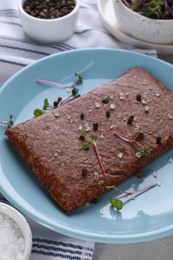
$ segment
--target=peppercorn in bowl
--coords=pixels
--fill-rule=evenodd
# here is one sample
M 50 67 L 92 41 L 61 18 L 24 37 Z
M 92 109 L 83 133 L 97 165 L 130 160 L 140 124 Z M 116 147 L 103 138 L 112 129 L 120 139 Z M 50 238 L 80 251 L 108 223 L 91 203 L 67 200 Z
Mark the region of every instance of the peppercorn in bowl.
M 37 1 L 31 0 L 18 0 L 18 4 L 19 12 L 21 18 L 21 22 L 25 33 L 31 38 L 39 42 L 44 43 L 51 43 L 60 42 L 65 40 L 69 38 L 74 32 L 75 26 L 77 21 L 79 8 L 79 4 L 80 0 L 35 0 Z
M 1 254 L 0 259 L 21 260 L 28 260 L 30 259 L 32 244 L 32 235 L 30 227 L 28 223 L 22 214 L 17 210 L 11 206 L 6 204 L 7 203 L 0 203 L 0 238 L 1 236 L 0 250 Z

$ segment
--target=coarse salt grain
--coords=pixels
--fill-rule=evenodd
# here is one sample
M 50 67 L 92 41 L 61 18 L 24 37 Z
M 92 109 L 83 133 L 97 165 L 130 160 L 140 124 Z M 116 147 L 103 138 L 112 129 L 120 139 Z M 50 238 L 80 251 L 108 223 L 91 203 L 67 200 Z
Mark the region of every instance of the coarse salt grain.
M 24 238 L 22 233 L 17 223 L 7 215 L 5 214 L 0 213 L 0 239 L 1 237 L 0 246 L 0 259 L 3 260 L 23 260 L 23 256 L 25 244 Z

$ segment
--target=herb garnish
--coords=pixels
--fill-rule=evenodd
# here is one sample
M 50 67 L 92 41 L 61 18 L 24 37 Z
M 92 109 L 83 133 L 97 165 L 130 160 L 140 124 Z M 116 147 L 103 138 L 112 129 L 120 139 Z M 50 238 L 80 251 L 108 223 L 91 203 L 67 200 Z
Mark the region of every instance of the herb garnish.
M 82 139 L 84 141 L 82 145 L 82 147 L 84 150 L 88 150 L 90 146 L 90 142 L 92 144 L 96 153 L 97 158 L 101 169 L 104 176 L 106 175 L 106 174 L 101 158 L 97 145 L 96 141 L 97 139 L 96 135 L 92 134 L 89 136 L 87 136 L 87 132 L 84 130 L 83 129 L 80 133 L 80 135 L 79 139 Z
M 75 82 L 76 87 L 77 86 L 82 84 L 83 82 L 83 78 L 79 73 L 75 73 L 75 75 L 77 78 Z
M 76 73 L 74 74 L 76 78 L 76 79 L 74 83 L 67 84 L 63 84 L 47 80 L 37 79 L 36 81 L 40 83 L 46 84 L 53 85 L 60 88 L 72 88 L 71 95 L 66 97 L 62 99 L 62 97 L 57 97 L 59 98 L 55 101 L 54 101 L 53 105 L 50 105 L 47 98 L 44 101 L 43 108 L 41 109 L 39 108 L 35 109 L 33 113 L 35 117 L 37 117 L 45 113 L 46 111 L 46 110 L 55 108 L 59 106 L 61 106 L 79 97 L 80 95 L 78 94 L 79 90 L 77 87 L 83 83 L 83 78 L 80 74 Z
M 73 87 L 78 86 L 82 84 L 83 82 L 83 78 L 79 73 L 75 73 L 74 75 L 76 78 L 75 82 L 74 83 L 70 83 L 64 84 L 56 82 L 43 79 L 37 79 L 36 82 L 43 84 L 45 84 L 55 86 L 59 88 L 75 88 Z
M 13 119 L 13 115 L 11 113 L 9 116 L 9 120 L 4 120 L 0 121 L 0 124 L 7 125 L 7 128 L 10 128 L 14 123 Z
M 122 140 L 130 144 L 137 144 L 138 148 L 139 147 L 136 154 L 137 157 L 146 156 L 148 156 L 148 152 L 138 141 L 138 139 L 143 139 L 144 135 L 143 131 L 141 130 L 143 129 L 137 128 L 136 130 L 136 134 L 134 138 L 132 139 L 128 139 L 124 137 L 120 134 L 116 132 L 114 132 L 114 135 L 121 139 Z
M 139 190 L 132 192 L 124 192 L 120 190 L 120 189 L 115 186 L 106 186 L 106 189 L 115 189 L 115 190 L 120 192 L 123 193 L 120 197 L 116 198 L 111 198 L 110 201 L 112 207 L 118 209 L 116 210 L 120 210 L 122 209 L 124 205 L 122 199 L 123 198 L 125 197 L 138 195 L 155 187 L 159 184 L 157 183 L 153 183 L 155 184 L 152 184 Z
M 52 108 L 51 107 L 47 98 L 45 99 L 44 100 L 43 108 L 42 109 L 38 108 L 35 109 L 33 113 L 35 117 L 37 117 L 44 114 L 48 108 Z

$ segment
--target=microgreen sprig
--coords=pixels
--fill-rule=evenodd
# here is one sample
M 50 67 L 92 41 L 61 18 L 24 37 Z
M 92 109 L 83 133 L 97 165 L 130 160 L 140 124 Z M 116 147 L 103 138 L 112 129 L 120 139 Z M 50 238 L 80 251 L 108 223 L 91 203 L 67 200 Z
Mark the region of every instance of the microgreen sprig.
M 83 78 L 79 73 L 75 73 L 76 80 L 75 81 L 75 86 L 81 85 L 83 82 Z
M 14 123 L 13 119 L 13 115 L 11 113 L 9 116 L 9 120 L 4 120 L 0 121 L 0 124 L 2 124 L 7 126 L 7 128 L 10 128 Z
M 33 113 L 35 117 L 37 117 L 44 114 L 46 111 L 47 110 L 50 108 L 51 110 L 52 108 L 52 107 L 49 102 L 47 98 L 44 99 L 43 108 L 42 109 L 38 108 L 35 109 Z
M 83 83 L 83 78 L 79 73 L 75 73 L 74 75 L 76 78 L 74 82 L 75 83 L 63 84 L 47 80 L 41 79 L 39 79 L 35 80 L 39 83 L 40 83 L 57 86 L 57 87 L 62 88 L 72 88 L 71 95 L 68 96 L 62 99 L 63 98 L 58 99 L 58 101 L 55 101 L 54 104 L 56 103 L 56 105 L 50 105 L 47 98 L 44 101 L 44 103 L 42 109 L 38 108 L 35 109 L 33 113 L 35 117 L 37 117 L 44 114 L 46 111 L 47 110 L 64 105 L 81 96 L 78 94 L 79 90 L 77 87 Z
M 105 176 L 106 174 L 101 158 L 98 147 L 96 142 L 97 138 L 95 134 L 91 134 L 90 136 L 87 136 L 87 132 L 84 130 L 83 129 L 80 133 L 80 135 L 79 139 L 83 141 L 84 141 L 82 147 L 84 150 L 88 150 L 89 148 L 89 144 L 91 143 L 93 145 L 98 161 L 103 174 Z
M 153 184 L 152 184 L 139 190 L 132 192 L 124 192 L 120 190 L 120 189 L 115 186 L 106 186 L 106 189 L 115 189 L 115 190 L 123 193 L 120 197 L 116 198 L 111 198 L 110 201 L 112 207 L 118 209 L 116 210 L 121 210 L 123 208 L 124 204 L 122 200 L 125 197 L 139 195 L 146 191 L 147 191 L 157 186 L 159 184 L 155 183 Z
M 37 79 L 36 82 L 43 84 L 50 85 L 60 88 L 75 88 L 73 87 L 78 86 L 82 84 L 83 82 L 83 78 L 79 73 L 75 73 L 74 75 L 76 79 L 75 79 L 74 83 L 70 83 L 64 84 L 57 82 L 52 81 L 43 79 Z
M 51 85 L 59 88 L 74 88 L 74 83 L 64 84 L 62 84 L 57 82 L 41 79 L 37 79 L 36 82 L 43 84 Z
M 143 129 L 137 128 L 136 130 L 136 134 L 134 138 L 132 139 L 128 139 L 123 136 L 119 133 L 114 131 L 114 135 L 127 143 L 132 144 L 137 144 L 138 148 L 139 147 L 136 154 L 137 157 L 146 156 L 148 156 L 148 152 L 138 141 L 138 139 L 143 139 L 144 134 L 142 130 Z

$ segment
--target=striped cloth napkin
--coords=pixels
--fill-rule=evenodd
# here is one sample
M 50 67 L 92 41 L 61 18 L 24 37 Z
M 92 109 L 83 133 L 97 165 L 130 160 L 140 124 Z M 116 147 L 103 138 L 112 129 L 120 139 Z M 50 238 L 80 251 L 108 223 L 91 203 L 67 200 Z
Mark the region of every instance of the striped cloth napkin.
M 30 63 L 48 55 L 64 51 L 80 48 L 102 47 L 120 49 L 124 48 L 126 49 L 139 51 L 145 53 L 145 50 L 137 50 L 132 47 L 119 42 L 110 35 L 103 26 L 97 6 L 97 0 L 81 0 L 80 5 L 80 10 L 78 22 L 76 26 L 75 31 L 72 37 L 66 41 L 61 43 L 44 45 L 33 41 L 24 34 L 20 19 L 18 13 L 17 4 L 17 0 L 0 0 L 0 81 L 0 86 L 12 75 Z M 94 252 L 94 242 L 84 241 L 68 237 L 54 232 L 30 220 L 29 221 L 33 235 L 33 244 L 31 260 L 49 260 L 56 259 L 91 260 Z M 156 52 L 152 50 L 151 51 L 147 50 L 146 54 L 155 56 Z
M 126 49 L 146 53 L 146 54 L 156 56 L 156 50 L 144 50 L 136 49 L 133 47 L 119 42 L 111 36 L 108 32 L 103 26 L 97 6 L 97 0 L 80 0 L 80 9 L 78 22 L 75 29 L 73 36 L 66 41 L 61 43 L 45 45 L 33 41 L 26 36 L 23 31 L 20 19 L 18 15 L 17 0 L 0 0 L 0 64 L 1 68 L 0 77 L 0 85 L 6 81 L 10 76 L 28 64 L 32 62 L 48 55 L 56 53 L 73 49 L 81 48 L 102 47 L 120 49 Z

